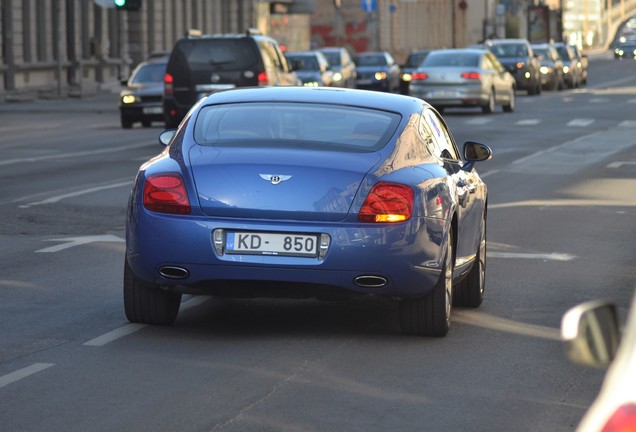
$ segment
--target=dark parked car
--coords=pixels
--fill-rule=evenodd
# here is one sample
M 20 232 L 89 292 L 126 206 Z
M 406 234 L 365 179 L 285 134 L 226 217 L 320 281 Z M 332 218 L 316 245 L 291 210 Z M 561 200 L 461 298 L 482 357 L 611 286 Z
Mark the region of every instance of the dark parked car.
M 321 86 L 332 86 L 334 79 L 334 72 L 330 70 L 328 61 L 320 51 L 303 51 L 299 52 L 286 53 L 286 56 L 289 62 L 293 65 L 298 78 L 304 86 L 314 87 Z
M 340 299 L 364 296 L 398 300 L 401 331 L 408 334 L 444 337 L 450 327 L 452 306 L 478 307 L 484 298 L 486 267 L 486 217 L 487 189 L 473 165 L 492 156 L 488 146 L 468 141 L 460 152 L 443 118 L 426 102 L 403 95 L 348 89 L 297 87 L 271 87 L 233 90 L 211 94 L 198 104 L 176 130 L 165 131 L 159 138 L 169 149 L 140 167 L 129 199 L 123 293 L 126 317 L 133 323 L 172 324 L 178 313 L 182 293 L 214 295 L 220 297 L 264 297 Z
M 276 40 L 253 32 L 243 34 L 203 35 L 186 36 L 178 41 L 172 51 L 167 67 L 164 82 L 165 86 L 163 107 L 166 126 L 170 128 L 176 127 L 195 103 L 207 94 L 236 87 L 282 85 L 299 85 L 300 83 L 295 73 L 289 65 Z
M 564 43 L 553 43 L 563 63 L 563 74 L 565 83 L 570 89 L 580 87 L 582 71 L 578 59 L 574 54 L 570 46 Z
M 561 90 L 564 86 L 563 67 L 563 63 L 556 49 L 550 44 L 537 44 L 532 46 L 534 53 L 540 56 L 540 67 L 542 88 L 546 90 Z
M 358 76 L 356 82 L 356 88 L 361 89 L 376 90 L 390 92 L 395 92 L 399 91 L 400 83 L 400 69 L 391 54 L 385 51 L 379 51 L 377 52 L 367 52 L 359 53 L 354 60 L 356 64 Z
M 412 74 L 414 70 L 418 68 L 431 50 L 417 50 L 411 52 L 408 56 L 406 62 L 400 66 L 401 70 L 400 79 L 400 93 L 405 95 L 409 95 L 409 89 L 412 78 Z
M 348 88 L 355 88 L 356 86 L 357 69 L 355 64 L 347 49 L 340 47 L 325 47 L 318 50 L 323 53 L 329 62 L 330 69 L 333 73 L 333 86 Z
M 140 63 L 132 72 L 130 78 L 122 83 L 126 86 L 120 93 L 120 100 L 119 105 L 121 126 L 126 129 L 131 128 L 135 122 L 140 122 L 145 127 L 149 127 L 153 121 L 158 122 L 164 122 L 162 102 L 164 87 L 163 81 L 167 62 L 166 58 L 160 57 Z
M 516 79 L 517 89 L 526 90 L 529 95 L 537 95 L 541 93 L 541 87 L 540 64 L 538 59 L 534 54 L 530 43 L 525 39 L 493 39 L 485 42 L 484 46 L 496 56 L 507 71 Z
M 515 80 L 503 67 L 492 53 L 486 50 L 468 49 L 447 49 L 445 50 L 434 50 L 430 52 L 420 67 L 413 72 L 413 78 L 411 84 L 411 95 L 425 100 L 439 109 L 458 107 L 480 107 L 484 113 L 491 113 L 495 111 L 497 105 L 502 105 L 505 112 L 513 112 L 516 105 Z

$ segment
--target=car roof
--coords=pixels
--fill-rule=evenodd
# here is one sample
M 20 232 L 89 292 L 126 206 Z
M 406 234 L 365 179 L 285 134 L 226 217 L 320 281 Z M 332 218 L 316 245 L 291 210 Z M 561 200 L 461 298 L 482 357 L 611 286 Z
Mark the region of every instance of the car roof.
M 268 101 L 302 103 L 320 103 L 366 107 L 380 110 L 397 112 L 407 115 L 421 110 L 422 105 L 428 105 L 423 100 L 403 95 L 365 90 L 334 88 L 320 88 L 285 86 L 273 87 L 247 87 L 212 93 L 202 104 L 210 104 L 237 103 L 248 102 L 264 102 Z

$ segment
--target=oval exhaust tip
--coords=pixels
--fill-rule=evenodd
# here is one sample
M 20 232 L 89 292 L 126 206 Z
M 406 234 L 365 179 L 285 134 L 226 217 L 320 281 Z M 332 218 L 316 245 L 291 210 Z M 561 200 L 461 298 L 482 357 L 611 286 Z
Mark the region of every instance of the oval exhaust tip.
M 188 277 L 189 273 L 187 269 L 181 267 L 173 266 L 164 266 L 159 269 L 159 273 L 164 277 L 170 279 L 184 279 Z
M 359 276 L 354 279 L 354 283 L 358 286 L 364 288 L 380 288 L 386 285 L 388 281 L 384 277 L 373 275 L 365 275 L 363 276 Z

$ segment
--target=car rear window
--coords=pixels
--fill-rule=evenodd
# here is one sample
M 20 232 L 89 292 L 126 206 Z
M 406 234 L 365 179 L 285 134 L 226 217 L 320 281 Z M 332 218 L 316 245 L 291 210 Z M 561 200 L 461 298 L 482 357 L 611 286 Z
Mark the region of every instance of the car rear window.
M 436 67 L 440 66 L 447 67 L 478 67 L 480 63 L 481 53 L 461 53 L 449 52 L 447 53 L 432 53 L 431 55 L 427 56 L 422 65 L 425 67 Z
M 211 39 L 189 40 L 179 43 L 176 48 L 188 64 L 190 69 L 194 71 L 199 70 L 208 70 L 212 67 L 219 70 L 233 70 L 250 68 L 254 66 L 258 63 L 258 58 L 256 49 L 250 39 L 246 38 L 238 39 Z
M 400 114 L 372 109 L 336 105 L 283 102 L 267 102 L 214 105 L 203 107 L 198 114 L 194 131 L 195 141 L 200 145 L 213 146 L 284 147 L 357 152 L 375 151 L 383 147 L 394 133 L 401 118 Z

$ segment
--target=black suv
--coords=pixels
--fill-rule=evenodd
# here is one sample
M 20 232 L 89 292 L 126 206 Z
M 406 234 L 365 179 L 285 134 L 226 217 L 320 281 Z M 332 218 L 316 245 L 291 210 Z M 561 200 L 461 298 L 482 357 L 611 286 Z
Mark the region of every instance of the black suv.
M 541 93 L 541 84 L 540 61 L 534 54 L 531 46 L 527 39 L 495 39 L 493 40 L 488 40 L 484 43 L 484 47 L 493 53 L 508 72 L 512 74 L 515 79 L 518 89 L 527 91 L 529 95 L 537 95 Z
M 163 110 L 166 128 L 175 128 L 195 103 L 207 94 L 236 87 L 290 85 L 297 85 L 301 84 L 292 68 L 283 54 L 275 39 L 249 31 L 243 34 L 205 35 L 189 35 L 179 40 L 171 52 L 164 79 L 164 89 Z

